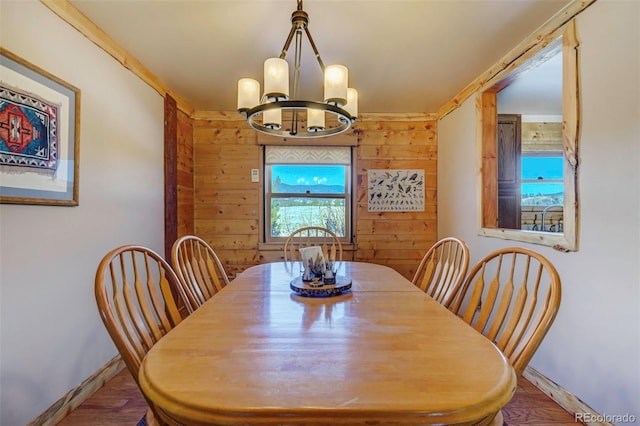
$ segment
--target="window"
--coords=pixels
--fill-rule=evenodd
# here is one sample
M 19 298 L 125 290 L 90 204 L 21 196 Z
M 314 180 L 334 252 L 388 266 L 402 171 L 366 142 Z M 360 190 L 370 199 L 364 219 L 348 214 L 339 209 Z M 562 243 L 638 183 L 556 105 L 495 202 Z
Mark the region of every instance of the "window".
M 351 192 L 352 155 L 350 147 L 322 147 L 266 146 L 265 151 L 265 238 L 267 242 L 282 242 L 295 230 L 304 226 L 320 226 L 330 229 L 346 242 L 349 238 L 351 229 Z
M 520 230 L 564 233 L 564 159 L 561 151 L 523 151 L 521 158 L 521 176 L 520 180 L 521 192 L 521 217 Z
M 527 153 L 523 152 L 521 159 L 521 206 L 548 206 L 557 205 L 562 206 L 564 203 L 564 190 L 563 161 L 562 152 L 551 156 L 548 152 L 543 155 L 537 155 L 534 153 Z

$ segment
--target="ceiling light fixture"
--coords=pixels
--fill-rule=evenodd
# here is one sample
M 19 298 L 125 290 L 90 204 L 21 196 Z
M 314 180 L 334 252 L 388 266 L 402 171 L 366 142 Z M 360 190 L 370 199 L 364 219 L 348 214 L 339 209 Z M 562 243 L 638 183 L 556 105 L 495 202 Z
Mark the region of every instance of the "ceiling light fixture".
M 297 138 L 315 138 L 335 135 L 347 131 L 357 118 L 357 90 L 348 87 L 348 69 L 341 65 L 330 65 L 325 67 L 308 28 L 309 17 L 302 7 L 302 0 L 297 0 L 297 10 L 292 13 L 291 20 L 292 26 L 279 58 L 268 58 L 264 63 L 264 92 L 260 97 L 260 83 L 255 79 L 243 78 L 238 81 L 238 111 L 245 116 L 249 125 L 257 131 L 274 136 Z M 306 35 L 324 75 L 324 102 L 302 100 L 297 99 L 300 79 L 301 53 L 303 32 Z M 289 68 L 285 57 L 294 37 L 295 43 L 293 93 L 290 100 L 289 93 Z M 325 123 L 327 117 L 335 119 L 329 121 L 333 124 L 328 126 Z M 306 126 L 304 121 L 302 112 L 306 112 Z M 283 117 L 288 126 L 283 126 Z

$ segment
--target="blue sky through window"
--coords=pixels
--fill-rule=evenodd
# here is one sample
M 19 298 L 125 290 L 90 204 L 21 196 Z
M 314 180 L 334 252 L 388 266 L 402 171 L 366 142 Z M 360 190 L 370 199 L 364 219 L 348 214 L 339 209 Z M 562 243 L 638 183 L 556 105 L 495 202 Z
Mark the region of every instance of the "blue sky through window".
M 547 183 L 544 181 L 555 180 L 563 180 L 563 157 L 533 157 L 521 156 L 522 166 L 521 172 L 523 180 L 530 179 L 535 179 L 537 182 L 525 183 L 522 184 L 522 195 L 531 194 L 533 195 L 546 194 L 546 195 L 563 193 L 563 182 Z
M 271 169 L 271 182 L 275 192 L 280 192 L 283 188 L 275 188 L 279 179 L 279 187 L 283 184 L 290 187 L 294 187 L 300 190 L 294 192 L 303 192 L 308 189 L 311 192 L 345 192 L 345 184 L 346 166 L 324 165 L 274 165 Z M 333 190 L 314 191 L 319 186 L 325 188 L 329 188 L 333 187 Z
M 541 176 L 544 180 L 555 179 L 563 179 L 563 157 L 535 157 L 521 156 L 522 164 L 522 179 L 537 179 Z

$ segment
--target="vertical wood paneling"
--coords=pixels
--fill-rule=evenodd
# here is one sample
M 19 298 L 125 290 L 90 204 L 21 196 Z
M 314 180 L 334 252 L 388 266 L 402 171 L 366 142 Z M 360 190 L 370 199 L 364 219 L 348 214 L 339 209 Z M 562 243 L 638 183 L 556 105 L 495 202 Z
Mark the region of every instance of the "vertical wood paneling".
M 260 210 L 262 191 L 262 182 L 257 183 L 251 182 L 251 169 L 262 169 L 261 151 L 256 139 L 256 132 L 249 128 L 239 115 L 236 120 L 227 117 L 220 119 L 195 120 L 193 131 L 194 181 L 194 233 L 209 243 L 217 253 L 228 275 L 232 276 L 248 267 L 265 261 L 258 248 L 260 236 Z
M 477 103 L 478 131 L 483 142 L 482 147 L 482 162 L 481 171 L 482 175 L 480 192 L 482 196 L 480 197 L 481 203 L 480 209 L 482 212 L 481 227 L 495 228 L 498 223 L 498 190 L 497 183 L 498 179 L 497 150 L 497 94 L 494 92 L 485 92 L 478 95 Z
M 392 267 L 410 279 L 424 254 L 437 238 L 437 142 L 436 121 L 427 119 L 420 120 L 397 117 L 361 120 L 357 126 L 359 145 L 355 150 L 356 169 L 354 174 L 355 210 L 355 260 L 374 262 Z M 228 115 L 213 116 L 193 120 L 193 213 L 194 233 L 209 242 L 219 256 L 228 274 L 233 275 L 253 265 L 282 259 L 282 249 L 267 250 L 260 244 L 262 196 L 262 183 L 252 183 L 250 177 L 250 169 L 262 169 L 262 156 L 256 132 L 248 128 L 240 116 L 236 119 Z M 368 169 L 425 169 L 425 212 L 368 212 L 366 198 L 366 174 Z
M 176 102 L 171 96 L 167 95 L 164 101 L 164 174 L 165 194 L 164 198 L 165 232 L 164 244 L 165 248 L 164 258 L 170 258 L 171 247 L 177 236 L 177 137 L 177 107 Z
M 193 120 L 181 111 L 178 111 L 177 118 L 177 237 L 194 233 L 194 176 L 193 153 Z

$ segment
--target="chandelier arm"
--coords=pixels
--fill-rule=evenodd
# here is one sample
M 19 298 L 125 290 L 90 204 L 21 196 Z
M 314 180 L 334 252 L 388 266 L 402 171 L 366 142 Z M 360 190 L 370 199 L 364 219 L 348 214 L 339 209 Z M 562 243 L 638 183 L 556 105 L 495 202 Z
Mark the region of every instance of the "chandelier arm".
M 298 27 L 295 34 L 295 47 L 294 70 L 293 93 L 293 99 L 297 100 L 299 94 L 300 72 L 301 62 L 302 40 L 302 36 L 301 29 Z M 297 134 L 298 130 L 298 109 L 294 109 L 292 119 L 292 134 Z
M 302 37 L 301 32 L 299 29 L 296 31 L 295 44 L 294 66 L 293 89 L 293 99 L 298 99 L 299 92 L 300 74 L 301 65 L 302 43 Z
M 294 36 L 295 33 L 297 29 L 295 25 L 292 25 L 292 26 L 279 57 L 281 59 L 285 59 L 287 53 Z
M 304 27 L 307 36 L 313 51 L 319 64 L 322 71 L 324 72 L 325 68 L 325 66 L 322 60 L 319 52 L 317 48 L 309 30 L 307 27 Z

